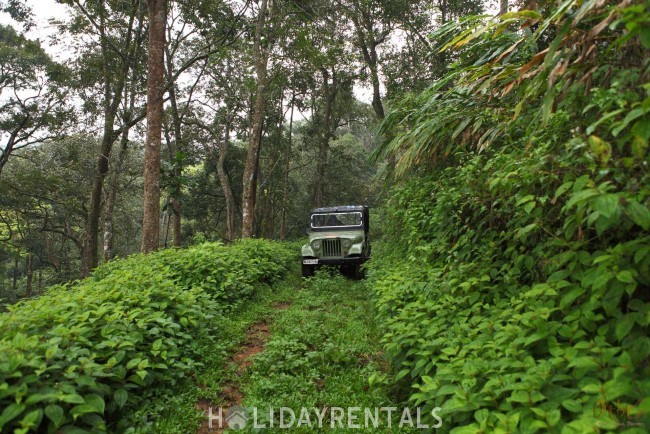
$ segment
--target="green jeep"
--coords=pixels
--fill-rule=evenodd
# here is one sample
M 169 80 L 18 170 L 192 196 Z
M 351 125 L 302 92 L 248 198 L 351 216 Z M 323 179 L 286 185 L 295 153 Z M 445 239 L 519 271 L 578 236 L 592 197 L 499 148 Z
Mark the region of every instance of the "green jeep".
M 310 225 L 308 230 L 309 242 L 302 247 L 302 277 L 308 277 L 313 275 L 316 267 L 323 265 L 339 266 L 344 273 L 358 279 L 363 277 L 362 265 L 370 256 L 371 248 L 368 236 L 369 224 L 369 210 L 367 206 L 339 206 L 335 207 L 317 208 L 311 212 Z

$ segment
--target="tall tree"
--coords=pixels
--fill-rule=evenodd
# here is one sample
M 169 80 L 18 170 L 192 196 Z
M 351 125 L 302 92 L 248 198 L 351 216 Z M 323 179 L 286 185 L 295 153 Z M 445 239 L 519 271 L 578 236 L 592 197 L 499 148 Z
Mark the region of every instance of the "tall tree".
M 165 26 L 166 21 L 165 10 L 165 0 L 148 0 L 149 36 L 148 46 L 147 107 L 147 127 L 144 158 L 144 196 L 143 217 L 142 252 L 150 252 L 158 249 L 159 245 L 160 221 L 160 166 L 164 86 L 163 82 L 164 74 Z
M 378 119 L 385 118 L 385 113 L 381 95 L 381 88 L 379 74 L 380 61 L 377 47 L 384 43 L 393 29 L 393 21 L 390 12 L 390 2 L 374 0 L 352 0 L 345 7 L 353 24 L 355 36 L 355 42 L 362 56 L 363 61 L 369 70 L 369 76 L 373 91 L 372 106 Z
M 165 181 L 169 194 L 169 208 L 171 212 L 173 232 L 173 241 L 175 246 L 181 245 L 181 230 L 182 208 L 181 193 L 183 184 L 187 179 L 183 174 L 185 161 L 191 153 L 190 141 L 185 127 L 198 124 L 191 118 L 197 109 L 198 88 L 211 95 L 209 85 L 200 85 L 206 82 L 205 78 L 212 75 L 208 69 L 218 69 L 224 56 L 236 56 L 236 49 L 229 49 L 239 38 L 244 29 L 242 18 L 250 6 L 248 1 L 240 5 L 238 10 L 234 10 L 231 4 L 206 0 L 200 0 L 197 12 L 197 3 L 170 4 L 166 46 L 166 88 L 169 99 L 169 109 L 166 113 L 170 118 L 170 122 L 164 122 L 170 170 L 165 171 Z M 179 73 L 194 66 L 182 80 L 178 81 Z M 201 120 L 200 124 L 213 126 L 214 122 Z M 225 75 L 232 79 L 232 75 L 219 71 L 224 76 L 222 81 L 226 81 Z M 219 148 L 227 146 L 228 138 L 222 143 Z M 241 68 L 236 74 L 241 77 Z M 185 87 L 180 83 L 188 83 Z
M 118 154 L 116 159 L 111 159 L 112 169 L 109 175 L 108 187 L 105 202 L 103 241 L 103 260 L 108 261 L 115 256 L 115 249 L 114 212 L 120 185 L 120 181 L 123 176 L 123 168 L 128 155 L 129 138 L 129 134 L 132 127 L 132 121 L 136 115 L 136 101 L 144 74 L 142 66 L 133 66 L 131 73 L 132 75 L 128 86 L 125 86 L 124 93 L 124 100 L 121 114 L 123 127 Z M 140 26 L 136 39 L 140 41 L 142 28 Z M 141 44 L 137 44 L 133 47 L 137 50 L 141 49 Z
M 326 170 L 328 162 L 330 143 L 338 126 L 339 116 L 335 116 L 336 102 L 343 83 L 347 86 L 351 86 L 355 63 L 348 40 L 349 36 L 346 21 L 334 18 L 340 12 L 340 4 L 333 2 L 314 4 L 316 14 L 308 16 L 304 23 L 303 30 L 294 38 L 297 42 L 294 57 L 300 60 L 300 68 L 304 71 L 309 71 L 311 75 L 311 83 L 312 115 L 310 132 L 317 149 L 315 176 L 311 200 L 313 206 L 319 207 L 326 203 Z
M 255 213 L 255 208 L 259 154 L 262 132 L 266 92 L 268 78 L 267 73 L 269 54 L 269 38 L 264 36 L 268 21 L 268 0 L 261 0 L 256 22 L 253 48 L 253 60 L 257 78 L 257 86 L 252 115 L 252 126 L 243 177 L 242 216 L 242 238 L 252 238 Z
M 144 11 L 137 1 L 117 5 L 111 2 L 98 2 L 86 0 L 71 0 L 76 16 L 65 28 L 81 45 L 82 54 L 77 62 L 79 94 L 88 113 L 97 116 L 101 119 L 102 127 L 101 145 L 96 159 L 94 177 L 90 193 L 83 239 L 83 255 L 81 271 L 82 276 L 88 275 L 99 263 L 99 229 L 102 210 L 105 179 L 109 170 L 109 160 L 114 143 L 144 116 L 140 113 L 132 116 L 127 124 L 119 118 L 120 107 L 129 105 L 128 100 L 124 100 L 130 77 L 129 73 L 138 63 L 139 57 L 144 52 L 141 50 L 144 21 L 143 17 Z M 91 44 L 86 38 L 91 35 Z M 95 47 L 98 41 L 100 50 Z M 88 122 L 97 122 L 93 118 Z
M 236 229 L 236 204 L 230 177 L 226 170 L 225 164 L 228 157 L 233 133 L 245 128 L 242 117 L 238 114 L 246 109 L 245 105 L 248 99 L 249 92 L 246 83 L 250 78 L 241 73 L 246 67 L 245 50 L 239 45 L 235 45 L 232 49 L 224 51 L 221 56 L 213 56 L 207 69 L 207 73 L 202 94 L 206 97 L 206 101 L 201 101 L 201 110 L 197 110 L 197 115 L 188 122 L 200 128 L 207 136 L 203 139 L 204 147 L 214 162 L 220 185 L 224 195 L 226 213 L 226 226 L 225 237 L 229 242 L 237 237 Z
M 319 119 L 318 156 L 316 164 L 316 179 L 313 196 L 312 203 L 314 207 L 320 207 L 324 205 L 326 180 L 325 173 L 327 165 L 330 141 L 333 136 L 332 114 L 334 106 L 339 89 L 339 81 L 336 69 L 330 72 L 328 68 L 321 68 L 322 80 L 322 117 Z

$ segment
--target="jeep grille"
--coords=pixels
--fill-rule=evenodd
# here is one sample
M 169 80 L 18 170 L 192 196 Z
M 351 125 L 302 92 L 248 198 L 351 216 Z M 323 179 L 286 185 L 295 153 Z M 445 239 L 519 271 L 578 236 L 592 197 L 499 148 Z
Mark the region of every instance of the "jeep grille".
M 322 247 L 322 254 L 324 258 L 331 257 L 342 257 L 341 248 L 341 240 L 337 238 L 338 239 L 327 239 L 323 240 Z

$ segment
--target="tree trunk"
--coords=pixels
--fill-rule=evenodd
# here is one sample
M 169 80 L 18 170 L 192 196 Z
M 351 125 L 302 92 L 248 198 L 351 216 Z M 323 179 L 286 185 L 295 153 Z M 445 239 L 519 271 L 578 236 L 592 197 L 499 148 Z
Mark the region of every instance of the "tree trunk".
M 14 296 L 15 296 L 17 289 L 18 270 L 19 264 L 19 257 L 15 255 L 14 260 L 14 264 L 13 277 L 12 288 Z
M 104 113 L 103 135 L 99 155 L 97 159 L 95 176 L 93 182 L 84 231 L 83 242 L 83 249 L 80 273 L 82 277 L 86 276 L 98 265 L 99 235 L 99 226 L 101 214 L 101 200 L 104 184 L 104 180 L 109 168 L 108 160 L 114 142 L 117 138 L 114 131 L 114 125 L 122 98 L 122 94 L 131 64 L 130 56 L 122 62 L 122 68 L 117 71 L 108 69 L 111 62 L 109 54 L 108 37 L 105 33 L 106 27 L 104 9 L 101 7 L 99 16 L 100 46 L 101 55 L 104 68 L 104 99 L 103 103 Z M 132 10 L 128 30 L 125 41 L 126 50 L 131 47 L 135 10 Z M 111 85 L 117 73 L 117 79 L 112 89 Z
M 98 264 L 98 244 L 99 222 L 101 214 L 101 199 L 105 177 L 108 172 L 109 165 L 108 160 L 113 143 L 113 123 L 116 116 L 107 113 L 105 118 L 104 135 L 96 165 L 97 169 L 94 178 L 88 210 L 84 234 L 84 251 L 81 270 L 82 277 L 87 276 Z
M 182 242 L 181 210 L 181 205 L 179 199 L 178 201 L 177 195 L 180 195 L 180 189 L 174 191 L 174 196 L 172 196 L 170 204 L 172 211 L 172 222 L 173 244 L 176 247 L 182 247 Z
M 114 212 L 115 204 L 119 187 L 119 181 L 124 164 L 128 151 L 128 145 L 130 128 L 127 127 L 122 133 L 120 141 L 120 149 L 118 154 L 117 161 L 113 168 L 113 172 L 109 176 L 108 196 L 106 200 L 106 208 L 104 218 L 103 259 L 105 262 L 115 258 L 115 253 Z M 123 125 L 129 125 L 133 119 L 134 110 L 137 93 L 137 86 L 135 74 L 128 88 L 124 92 L 124 100 L 126 105 L 123 110 L 122 115 Z
M 319 139 L 319 150 L 316 171 L 316 182 L 313 197 L 313 207 L 324 207 L 326 181 L 325 174 L 329 150 L 329 141 L 332 135 L 331 126 L 331 119 L 332 111 L 338 89 L 337 84 L 336 71 L 332 76 L 332 85 L 330 88 L 329 79 L 329 73 L 327 69 L 322 69 L 323 83 L 323 93 L 324 109 L 321 130 L 321 135 Z
M 369 48 L 370 48 L 370 59 L 369 66 L 371 73 L 371 78 L 373 89 L 373 93 L 372 106 L 378 119 L 382 120 L 385 118 L 385 114 L 381 98 L 380 87 L 380 83 L 379 79 L 378 70 L 376 47 L 374 44 L 371 44 Z
M 289 177 L 292 146 L 292 134 L 293 120 L 295 101 L 295 86 L 292 86 L 292 93 L 290 117 L 289 123 L 288 140 L 287 148 L 285 152 L 285 157 L 283 187 L 282 210 L 281 217 L 280 236 L 281 240 L 285 240 L 287 235 L 286 220 L 286 210 L 289 199 Z
M 216 169 L 225 198 L 226 206 L 226 238 L 231 242 L 235 237 L 235 206 L 234 197 L 230 181 L 226 172 L 225 173 L 224 165 L 227 155 L 229 149 L 230 123 L 227 121 L 225 126 L 224 137 L 219 150 L 219 156 L 216 163 Z
M 258 166 L 262 127 L 262 120 L 264 112 L 267 80 L 267 70 L 268 54 L 267 47 L 262 44 L 262 32 L 266 20 L 267 0 L 261 0 L 259 13 L 256 26 L 253 54 L 257 77 L 257 89 L 252 118 L 252 130 L 243 175 L 242 216 L 242 238 L 252 238 L 255 212 L 256 177 Z
M 267 239 L 275 239 L 275 228 L 276 206 L 274 198 L 274 194 L 276 182 L 275 172 L 276 166 L 280 161 L 282 157 L 282 150 L 281 148 L 284 119 L 284 88 L 279 89 L 280 97 L 277 108 L 279 117 L 274 138 L 271 142 L 269 161 L 269 169 L 265 180 L 263 184 L 263 188 L 265 199 L 265 203 L 261 213 L 262 221 L 262 236 Z
M 507 13 L 508 11 L 508 0 L 500 0 L 499 6 L 500 5 L 499 15 L 503 15 Z
M 119 180 L 123 165 L 126 158 L 128 147 L 128 130 L 123 133 L 120 144 L 120 148 L 117 161 L 109 178 L 108 187 L 108 195 L 106 199 L 106 206 L 104 220 L 103 253 L 103 261 L 107 262 L 115 257 L 114 244 L 114 222 L 113 215 L 119 187 Z
M 55 270 L 57 274 L 61 272 L 61 257 L 57 255 L 54 249 L 52 238 L 47 232 L 44 236 L 45 238 L 45 244 L 48 260 L 51 264 Z M 81 256 L 83 257 L 83 253 Z
M 365 63 L 370 70 L 370 76 L 373 89 L 373 97 L 371 105 L 378 119 L 382 120 L 385 118 L 385 114 L 380 91 L 380 83 L 378 69 L 378 63 L 377 46 L 384 42 L 386 37 L 387 33 L 379 36 L 375 35 L 376 31 L 372 16 L 365 10 L 361 10 L 362 6 L 357 3 L 357 12 L 352 14 L 352 19 L 355 29 L 358 45 Z
M 181 121 L 177 103 L 176 90 L 176 84 L 171 82 L 168 90 L 174 135 L 174 141 L 168 141 L 170 161 L 174 163 L 174 169 L 172 174 L 176 179 L 171 195 L 171 204 L 173 219 L 172 224 L 173 240 L 173 244 L 176 248 L 182 246 L 181 221 L 181 208 L 180 199 L 181 191 L 180 180 L 182 173 L 182 162 L 176 158 L 178 153 L 183 151 L 183 147 Z M 169 51 L 167 57 L 167 75 L 170 79 L 174 76 L 173 71 L 173 63 Z
M 147 65 L 148 72 L 147 85 L 147 126 L 144 159 L 144 207 L 142 230 L 142 252 L 149 252 L 157 250 L 159 246 L 160 220 L 160 168 L 163 98 L 164 55 L 165 35 L 165 0 L 148 0 L 149 34 L 148 46 L 149 50 Z
M 33 288 L 33 254 L 28 254 L 25 260 L 26 283 L 26 287 L 25 296 L 28 298 L 32 296 Z
M 168 203 L 168 209 L 163 216 L 163 222 L 162 226 L 165 228 L 164 243 L 164 247 L 167 248 L 167 244 L 169 232 L 169 226 L 172 225 L 173 239 L 173 244 L 176 248 L 182 246 L 181 227 L 181 207 L 179 199 L 181 192 L 180 179 L 182 169 L 178 166 L 180 163 L 177 158 L 178 144 L 177 139 L 172 140 L 166 120 L 166 116 L 163 117 L 165 134 L 169 160 L 174 165 L 171 182 L 172 182 L 172 191 Z M 180 119 L 177 119 L 179 122 L 177 132 L 173 135 L 180 137 Z M 174 107 L 171 112 L 175 112 Z

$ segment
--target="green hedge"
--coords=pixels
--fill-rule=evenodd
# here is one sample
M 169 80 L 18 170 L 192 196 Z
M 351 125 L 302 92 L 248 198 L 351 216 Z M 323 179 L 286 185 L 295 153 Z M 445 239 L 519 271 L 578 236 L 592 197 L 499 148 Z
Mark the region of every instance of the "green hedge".
M 89 278 L 75 284 L 52 287 L 41 297 L 19 303 L 0 318 L 0 432 L 101 432 L 114 425 L 129 409 L 138 405 L 143 393 L 156 387 L 169 387 L 200 363 L 200 342 L 206 342 L 218 327 L 220 316 L 253 294 L 256 283 L 274 281 L 286 272 L 294 256 L 293 252 L 282 244 L 258 240 L 246 240 L 229 247 L 217 243 L 204 244 L 181 250 L 165 250 L 149 255 L 137 255 L 103 265 Z

